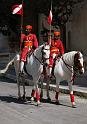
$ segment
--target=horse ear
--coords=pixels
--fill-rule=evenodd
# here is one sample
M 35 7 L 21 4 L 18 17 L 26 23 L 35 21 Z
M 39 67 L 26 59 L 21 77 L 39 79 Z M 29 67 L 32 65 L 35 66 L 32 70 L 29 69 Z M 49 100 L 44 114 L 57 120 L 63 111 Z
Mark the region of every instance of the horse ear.
M 83 50 L 81 50 L 82 55 L 83 54 Z

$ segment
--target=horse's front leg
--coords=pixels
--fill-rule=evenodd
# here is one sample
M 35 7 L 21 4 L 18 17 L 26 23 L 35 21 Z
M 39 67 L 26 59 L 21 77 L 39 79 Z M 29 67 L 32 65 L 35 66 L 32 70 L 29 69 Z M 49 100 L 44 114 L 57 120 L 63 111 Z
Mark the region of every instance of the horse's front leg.
M 43 97 L 43 85 L 44 75 L 42 74 L 40 78 L 41 86 L 40 98 L 42 99 Z
M 56 95 L 55 93 L 56 104 L 59 104 L 59 95 L 60 91 L 59 86 L 60 81 L 56 78 Z
M 23 83 L 22 81 L 23 85 L 23 100 L 26 101 L 26 96 L 25 85 L 25 80 L 23 76 Z
M 70 92 L 70 97 L 72 105 L 72 107 L 76 107 L 75 102 L 75 98 L 73 92 L 73 88 L 72 83 L 74 83 L 70 81 L 69 83 L 68 81 L 68 85 Z
M 51 100 L 49 92 L 49 87 L 51 80 L 50 82 L 50 77 L 48 76 L 44 79 L 46 79 L 46 85 L 47 95 L 47 99 L 50 103 Z
M 38 81 L 36 81 L 35 84 L 36 93 L 36 97 L 37 105 L 41 104 L 40 103 L 40 94 L 38 86 Z

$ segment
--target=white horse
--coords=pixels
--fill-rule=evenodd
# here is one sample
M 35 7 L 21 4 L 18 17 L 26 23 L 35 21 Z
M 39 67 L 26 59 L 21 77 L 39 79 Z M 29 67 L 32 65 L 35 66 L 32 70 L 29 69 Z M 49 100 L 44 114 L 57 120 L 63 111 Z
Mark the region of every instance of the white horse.
M 32 100 L 36 92 L 36 96 L 37 104 L 41 103 L 40 102 L 40 95 L 38 86 L 38 82 L 43 71 L 43 66 L 44 64 L 47 65 L 49 64 L 50 48 L 49 44 L 44 44 L 40 46 L 36 49 L 35 50 L 31 56 L 29 57 L 28 55 L 27 60 L 27 61 L 25 65 L 25 69 L 27 73 L 28 74 L 32 76 L 33 81 L 35 89 L 33 89 L 31 94 L 32 98 Z M 5 73 L 7 70 L 10 64 L 11 65 L 14 61 L 14 66 L 16 74 L 18 87 L 18 97 L 21 98 L 20 88 L 19 73 L 19 68 L 20 58 L 20 54 L 17 54 L 7 65 L 5 69 L 1 70 L 0 69 L 0 73 Z M 25 98 L 25 84 L 23 81 L 23 98 Z M 24 77 L 20 77 L 23 79 L 24 81 Z
M 70 51 L 72 52 L 65 53 L 61 58 L 56 60 L 54 70 L 54 74 L 56 81 L 56 93 L 55 98 L 57 103 L 59 103 L 59 98 L 58 100 L 59 92 L 59 86 L 60 82 L 66 80 L 68 83 L 68 85 L 70 93 L 71 102 L 73 107 L 75 106 L 74 96 L 73 93 L 73 89 L 72 85 L 73 83 L 74 77 L 78 71 L 80 75 L 81 74 L 85 73 L 84 72 L 83 61 L 83 56 L 81 52 L 77 51 Z M 43 80 L 41 84 L 42 84 L 43 87 Z M 43 95 L 43 90 L 41 92 Z M 51 83 L 47 83 L 48 85 Z M 50 86 L 46 87 L 49 88 L 49 87 Z M 48 88 L 47 90 L 49 90 Z

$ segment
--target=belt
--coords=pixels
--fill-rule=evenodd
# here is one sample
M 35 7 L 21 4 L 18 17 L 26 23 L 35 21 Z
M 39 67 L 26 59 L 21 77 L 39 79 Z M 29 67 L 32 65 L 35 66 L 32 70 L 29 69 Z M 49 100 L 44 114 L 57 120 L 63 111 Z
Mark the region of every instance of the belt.
M 32 46 L 25 46 L 23 47 L 28 48 L 32 49 Z

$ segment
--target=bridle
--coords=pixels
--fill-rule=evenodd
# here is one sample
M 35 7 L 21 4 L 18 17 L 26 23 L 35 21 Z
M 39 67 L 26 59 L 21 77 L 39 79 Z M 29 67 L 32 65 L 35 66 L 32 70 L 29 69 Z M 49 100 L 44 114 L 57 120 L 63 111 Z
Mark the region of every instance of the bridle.
M 51 50 L 43 47 L 45 46 L 43 46 L 41 51 L 42 55 L 42 59 L 41 60 L 34 55 L 34 51 L 33 54 L 34 57 L 36 57 L 34 58 L 38 60 L 40 64 L 45 65 L 46 64 L 45 61 L 49 59 L 49 57 L 47 58 L 44 57 L 45 52 L 42 50 Z
M 71 69 L 73 66 L 73 70 L 76 72 L 80 69 L 78 68 L 82 68 L 84 67 L 80 64 L 79 63 L 79 59 L 81 59 L 80 55 L 79 57 L 79 52 L 77 52 L 74 57 L 74 64 L 72 66 L 66 63 L 64 59 L 63 60 L 63 56 L 62 55 L 62 59 L 67 68 L 71 71 L 70 67 Z
M 43 45 L 41 52 L 42 52 L 42 57 L 43 63 L 46 59 L 47 61 L 50 57 L 50 56 L 47 58 L 44 57 L 45 52 L 42 50 L 47 50 L 48 51 L 49 50 L 50 52 L 50 49 L 46 48 L 45 49 Z
M 63 56 L 62 55 L 62 59 L 64 63 L 70 72 L 72 72 L 72 70 L 71 70 L 73 66 L 70 65 L 66 63 L 64 59 L 63 60 Z
M 85 67 L 81 65 L 80 60 L 81 59 L 80 54 L 81 53 L 77 52 L 74 57 L 74 64 L 73 68 L 75 72 L 77 72 L 81 69 Z
M 70 82 L 74 81 L 75 77 L 79 75 L 78 74 L 79 68 L 83 68 L 83 66 L 77 62 L 79 62 L 79 58 L 80 60 L 81 58 L 79 54 L 81 53 L 77 52 L 74 57 L 74 64 L 72 66 L 66 63 L 64 59 L 63 60 L 63 56 L 62 59 L 63 61 L 66 66 L 71 73 L 73 73 L 72 80 L 71 78 Z M 72 71 L 72 67 L 73 69 L 75 71 Z

